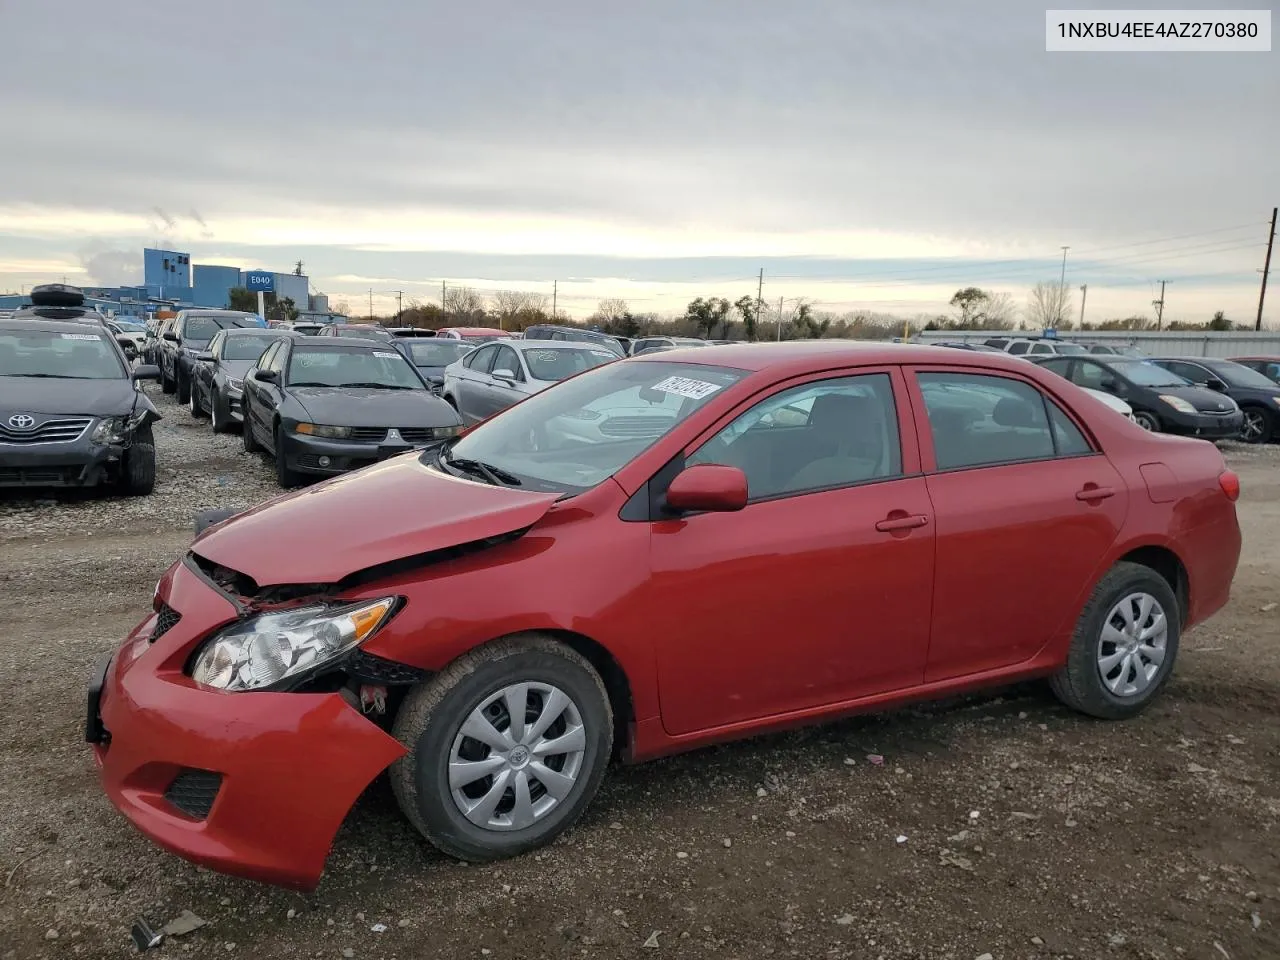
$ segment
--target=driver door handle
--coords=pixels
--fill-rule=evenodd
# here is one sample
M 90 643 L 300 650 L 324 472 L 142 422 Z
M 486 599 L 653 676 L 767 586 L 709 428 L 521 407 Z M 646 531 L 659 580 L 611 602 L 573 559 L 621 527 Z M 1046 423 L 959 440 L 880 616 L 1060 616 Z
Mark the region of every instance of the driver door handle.
M 889 532 L 907 530 L 922 527 L 928 524 L 929 518 L 924 515 L 904 515 L 900 516 L 892 516 L 877 522 L 875 526 L 876 531 Z
M 1099 501 L 1114 496 L 1116 492 L 1113 488 L 1107 487 L 1101 487 L 1091 484 L 1089 484 L 1075 494 L 1077 500 L 1087 502 L 1092 502 Z

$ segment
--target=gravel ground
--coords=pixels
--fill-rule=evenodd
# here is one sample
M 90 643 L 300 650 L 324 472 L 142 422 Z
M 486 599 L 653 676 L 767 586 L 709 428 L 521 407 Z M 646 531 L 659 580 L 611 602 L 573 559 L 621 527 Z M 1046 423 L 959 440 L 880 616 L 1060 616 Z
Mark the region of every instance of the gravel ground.
M 138 620 L 159 572 L 189 543 L 191 515 L 202 507 L 247 505 L 275 493 L 268 467 L 163 397 L 157 435 L 162 475 L 156 496 L 131 501 L 90 497 L 0 501 L 0 621 L 8 624 L 0 654 L 0 958 L 123 957 L 133 952 L 127 932 L 137 916 L 161 925 L 189 909 L 209 924 L 152 952 L 155 957 L 408 957 L 937 958 L 1280 958 L 1280 617 L 1273 588 L 1280 569 L 1280 447 L 1227 449 L 1245 484 L 1240 510 L 1246 541 L 1232 604 L 1184 640 L 1177 676 L 1164 697 L 1138 720 L 1117 726 L 1068 714 L 1038 684 L 726 746 L 610 773 L 596 803 L 577 827 L 548 850 L 493 866 L 463 866 L 436 855 L 399 816 L 384 779 L 374 783 L 341 829 L 319 891 L 303 896 L 208 873 L 160 851 L 131 829 L 102 796 L 81 734 L 83 686 L 92 663 Z

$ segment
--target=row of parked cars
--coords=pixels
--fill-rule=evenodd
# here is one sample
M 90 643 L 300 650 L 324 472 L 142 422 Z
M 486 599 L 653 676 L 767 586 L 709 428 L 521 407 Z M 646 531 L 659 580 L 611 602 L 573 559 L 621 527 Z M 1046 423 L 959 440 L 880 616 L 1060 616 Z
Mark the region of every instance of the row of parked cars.
M 1280 437 L 1280 357 L 1244 357 L 1233 359 L 1194 357 L 1151 357 L 1131 347 L 1078 343 L 1048 338 L 992 338 L 985 341 L 934 341 L 934 345 L 974 351 L 1004 353 L 1032 361 L 1091 391 L 1127 405 L 1134 420 L 1149 431 L 1175 433 L 1210 439 L 1238 439 L 1247 443 L 1265 443 Z

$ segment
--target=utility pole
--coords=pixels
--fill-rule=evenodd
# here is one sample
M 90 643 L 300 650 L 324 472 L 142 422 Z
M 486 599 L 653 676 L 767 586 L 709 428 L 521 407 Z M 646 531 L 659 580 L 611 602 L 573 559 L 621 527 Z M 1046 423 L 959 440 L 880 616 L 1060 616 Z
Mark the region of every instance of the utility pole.
M 372 300 L 373 292 L 371 287 L 368 294 L 369 308 L 369 314 L 370 322 L 373 322 L 374 318 Z
M 553 281 L 553 304 L 552 317 L 554 320 L 557 316 L 558 281 Z
M 1157 330 L 1162 330 L 1162 317 L 1165 300 L 1165 288 L 1167 281 L 1161 280 L 1161 292 L 1159 300 L 1151 301 L 1157 310 Z
M 1062 312 L 1065 305 L 1066 296 L 1065 277 L 1065 270 L 1068 251 L 1070 247 L 1065 245 L 1061 247 L 1063 254 L 1060 282 L 1060 293 L 1058 297 L 1058 314 L 1056 322 L 1057 326 L 1061 326 L 1063 317 Z
M 1082 295 L 1082 300 L 1081 304 L 1079 325 L 1082 331 L 1084 327 L 1085 305 L 1087 297 L 1087 284 L 1082 284 L 1080 288 Z
M 1255 330 L 1260 331 L 1261 327 L 1267 283 L 1277 222 L 1277 208 L 1273 207 L 1272 215 L 1262 278 L 1257 315 L 1255 325 Z
M 756 324 L 757 330 L 762 317 L 762 296 L 763 274 L 763 268 L 761 268 L 759 274 L 757 302 Z
M 397 325 L 400 325 L 402 321 L 402 315 L 403 309 L 402 304 L 403 292 L 398 290 L 395 292 L 397 296 L 397 315 L 396 319 Z
M 779 301 L 778 316 L 777 341 L 781 342 L 783 307 L 784 300 L 781 296 Z
M 446 307 L 446 291 L 447 281 L 442 281 L 441 307 L 442 315 Z

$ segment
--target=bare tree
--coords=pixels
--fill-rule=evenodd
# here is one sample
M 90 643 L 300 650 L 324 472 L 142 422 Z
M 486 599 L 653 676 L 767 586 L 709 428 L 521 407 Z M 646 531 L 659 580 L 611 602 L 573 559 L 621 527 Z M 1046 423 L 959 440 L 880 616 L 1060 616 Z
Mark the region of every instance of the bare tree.
M 332 312 L 344 316 L 350 316 L 350 304 L 345 300 L 340 300 L 332 308 Z
M 1000 330 L 1012 329 L 1015 324 L 1017 311 L 1011 295 L 1003 292 L 990 292 L 982 311 L 983 324 L 987 329 Z
M 519 322 L 536 314 L 546 313 L 547 297 L 542 294 L 524 291 L 504 290 L 496 293 L 492 299 L 491 312 L 498 317 L 503 329 L 513 329 Z
M 484 319 L 485 314 L 483 298 L 472 288 L 459 286 L 454 286 L 447 289 L 444 301 L 444 308 L 446 313 L 455 324 L 475 324 Z
M 1069 287 L 1050 281 L 1036 283 L 1029 294 L 1027 306 L 1027 320 L 1032 328 L 1058 328 L 1069 329 L 1071 325 L 1069 318 L 1072 310 L 1072 297 Z
M 596 312 L 594 316 L 603 324 L 610 324 L 618 321 L 630 314 L 629 306 L 626 300 L 618 298 L 607 298 L 599 301 Z

